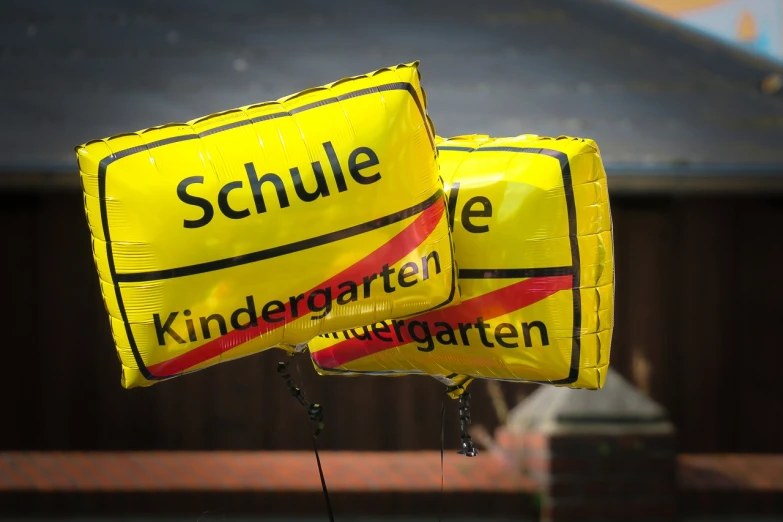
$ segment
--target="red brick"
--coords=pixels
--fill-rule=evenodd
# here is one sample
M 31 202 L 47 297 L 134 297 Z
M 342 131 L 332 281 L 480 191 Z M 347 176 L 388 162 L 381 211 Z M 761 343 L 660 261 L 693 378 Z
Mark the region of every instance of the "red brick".
M 783 455 L 682 455 L 678 456 L 679 482 L 682 489 L 689 490 L 754 490 L 783 492 Z
M 444 472 L 446 493 L 450 495 L 504 494 L 519 495 L 536 490 L 534 478 L 548 494 L 546 500 L 566 511 L 578 501 L 586 508 L 570 512 L 573 520 L 604 511 L 608 498 L 623 498 L 611 504 L 616 514 L 606 513 L 605 518 L 639 507 L 623 505 L 643 485 L 645 495 L 664 494 L 677 475 L 680 489 L 679 498 L 685 512 L 694 516 L 727 513 L 783 513 L 783 457 L 775 455 L 683 455 L 678 458 L 678 470 L 661 464 L 665 459 L 617 458 L 606 458 L 601 465 L 594 459 L 555 458 L 554 464 L 563 468 L 552 473 L 548 463 L 531 472 L 532 478 L 523 476 L 488 450 L 473 460 L 447 452 Z M 151 498 L 164 491 L 201 496 L 213 492 L 256 494 L 303 493 L 319 498 L 321 488 L 313 454 L 308 452 L 142 452 L 134 453 L 0 453 L 0 494 L 10 499 L 23 495 L 42 495 L 47 498 L 76 493 L 85 495 L 148 494 Z M 379 453 L 323 452 L 322 459 L 328 487 L 335 494 L 417 494 L 438 495 L 440 490 L 440 457 L 438 451 L 422 452 Z M 628 521 L 658 515 L 646 508 Z M 631 438 L 618 441 L 619 446 L 633 445 Z
M 3 476 L 0 482 L 0 491 L 151 491 L 170 490 L 193 491 L 231 490 L 240 491 L 320 491 L 321 487 L 314 456 L 308 452 L 202 452 L 154 453 L 140 452 L 136 453 L 75 453 L 71 454 L 21 453 L 0 454 Z M 440 456 L 438 451 L 382 453 L 322 452 L 322 464 L 329 489 L 337 491 L 440 491 Z M 445 491 L 522 492 L 534 490 L 532 481 L 489 452 L 484 452 L 480 458 L 471 459 L 455 454 L 446 453 L 443 472 Z M 60 475 L 56 481 L 49 472 L 56 468 Z
M 549 437 L 539 433 L 517 433 L 511 432 L 504 428 L 499 428 L 496 433 L 496 442 L 500 448 L 506 451 L 513 452 L 518 452 L 528 454 L 538 454 L 548 451 Z

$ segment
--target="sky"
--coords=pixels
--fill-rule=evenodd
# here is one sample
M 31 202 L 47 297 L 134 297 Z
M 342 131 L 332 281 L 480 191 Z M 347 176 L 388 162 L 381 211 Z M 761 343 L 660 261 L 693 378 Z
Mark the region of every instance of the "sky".
M 689 26 L 751 51 L 783 62 L 783 0 L 619 0 L 658 12 L 662 15 L 673 18 Z

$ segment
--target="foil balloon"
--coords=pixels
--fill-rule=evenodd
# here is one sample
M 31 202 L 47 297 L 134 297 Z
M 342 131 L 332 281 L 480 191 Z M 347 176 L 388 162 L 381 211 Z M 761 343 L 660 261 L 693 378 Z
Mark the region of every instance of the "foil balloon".
M 312 360 L 319 373 L 345 375 L 369 373 L 379 375 L 428 374 L 448 384 L 456 396 L 474 378 L 535 382 L 589 389 L 602 388 L 609 362 L 613 322 L 614 279 L 612 226 L 605 173 L 598 148 L 591 139 L 553 138 L 525 135 L 513 138 L 492 139 L 486 136 L 464 136 L 438 142 L 439 162 L 448 193 L 451 224 L 459 274 L 461 305 L 432 311 L 407 319 L 398 319 L 320 335 L 309 343 Z
M 278 346 L 291 350 L 319 334 L 417 314 L 458 301 L 445 195 L 439 176 L 434 139 L 416 62 L 342 80 L 277 100 L 214 114 L 182 124 L 172 124 L 90 142 L 76 148 L 96 266 L 122 369 L 122 385 L 128 388 L 146 385 Z

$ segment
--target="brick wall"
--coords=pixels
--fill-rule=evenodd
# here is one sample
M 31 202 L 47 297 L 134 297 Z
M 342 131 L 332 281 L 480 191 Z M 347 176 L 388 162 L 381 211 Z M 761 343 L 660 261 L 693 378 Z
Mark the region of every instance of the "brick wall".
M 523 522 L 541 520 L 643 520 L 671 520 L 666 502 L 648 506 L 668 493 L 667 474 L 651 472 L 662 463 L 636 458 L 629 448 L 639 453 L 640 443 L 664 456 L 671 446 L 657 437 L 623 437 L 608 441 L 599 437 L 585 437 L 565 444 L 578 443 L 579 451 L 566 451 L 568 465 L 548 466 L 537 475 L 554 479 L 538 494 L 538 485 L 518 469 L 513 457 L 525 458 L 519 452 L 530 448 L 533 461 L 552 449 L 557 463 L 557 441 L 536 434 L 526 438 L 500 433 L 500 437 L 508 452 L 503 460 L 490 450 L 470 459 L 446 451 L 443 496 L 440 492 L 440 456 L 438 452 L 393 452 L 373 453 L 323 452 L 322 461 L 336 517 L 395 515 L 436 516 L 441 505 L 444 518 L 503 516 Z M 200 514 L 325 516 L 325 505 L 312 452 L 15 453 L 0 453 L 0 516 L 131 515 L 180 515 L 196 520 Z M 783 455 L 680 455 L 676 458 L 678 511 L 681 518 L 732 515 L 748 517 L 783 515 Z M 612 465 L 595 464 L 594 450 L 606 455 L 606 446 L 616 458 Z M 619 473 L 625 459 L 637 467 Z M 565 473 L 579 468 L 582 477 Z
M 35 516 L 62 515 L 178 515 L 196 520 L 201 513 L 210 512 L 234 516 L 243 515 L 325 516 L 326 509 L 314 455 L 310 452 L 226 452 L 0 453 L 0 519 L 7 515 Z M 519 520 L 534 520 L 533 500 L 535 488 L 531 481 L 489 454 L 471 460 L 450 450 L 444 455 L 443 490 L 441 495 L 441 462 L 439 452 L 324 452 L 320 455 L 335 517 L 398 515 L 436 516 L 441 510 L 444 517 L 477 516 L 512 516 Z

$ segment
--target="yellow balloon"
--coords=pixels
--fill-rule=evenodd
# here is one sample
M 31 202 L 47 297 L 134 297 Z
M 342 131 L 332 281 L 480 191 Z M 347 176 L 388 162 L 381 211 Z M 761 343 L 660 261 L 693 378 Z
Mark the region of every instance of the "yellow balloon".
M 248 106 L 179 124 L 172 124 L 91 142 L 76 148 L 96 266 L 122 369 L 122 385 L 128 388 L 147 385 L 276 346 L 294 349 L 318 334 L 418 313 L 458 301 L 444 190 L 439 178 L 434 139 L 416 62 L 342 80 L 271 102 Z M 416 273 L 403 281 L 395 276 L 411 265 Z
M 315 367 L 321 374 L 432 375 L 451 387 L 452 394 L 458 396 L 472 378 L 536 382 L 596 390 L 603 385 L 609 360 L 613 322 L 614 277 L 612 227 L 606 179 L 598 147 L 592 140 L 562 137 L 556 139 L 531 135 L 496 139 L 478 135 L 439 140 L 439 164 L 447 187 L 462 304 L 406 319 L 397 319 L 320 335 L 308 344 Z M 402 267 L 401 279 L 416 270 Z

